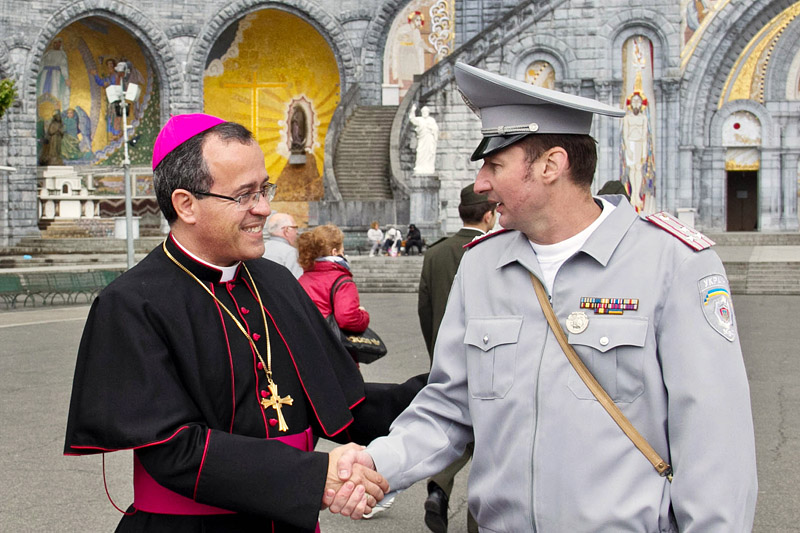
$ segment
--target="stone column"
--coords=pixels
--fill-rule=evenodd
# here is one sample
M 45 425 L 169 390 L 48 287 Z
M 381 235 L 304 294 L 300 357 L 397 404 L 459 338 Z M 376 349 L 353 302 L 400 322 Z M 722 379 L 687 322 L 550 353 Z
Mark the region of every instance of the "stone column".
M 439 198 L 440 180 L 438 174 L 419 175 L 415 174 L 409 177 L 408 182 L 411 190 L 410 195 L 409 222 L 417 226 L 426 242 L 433 242 L 440 237 L 441 226 L 439 212 Z
M 599 115 L 595 117 L 596 122 L 595 131 L 596 140 L 598 144 L 598 163 L 596 171 L 595 185 L 599 188 L 601 184 L 613 179 L 618 179 L 618 176 L 613 175 L 613 162 L 616 154 L 615 147 L 618 151 L 618 140 L 613 138 L 613 133 L 612 122 L 620 120 L 613 118 Z M 608 105 L 613 105 L 611 101 L 612 86 L 612 82 L 605 80 L 595 81 L 595 89 L 597 96 L 597 100 Z
M 692 157 L 691 177 L 696 185 L 694 192 L 694 201 L 698 208 L 697 229 L 706 232 L 726 230 L 726 214 L 725 210 L 726 204 L 727 183 L 725 165 L 725 148 L 721 147 L 705 148 Z
M 781 156 L 779 148 L 762 148 L 761 155 L 761 163 L 759 171 L 759 212 L 758 216 L 759 222 L 758 227 L 759 231 L 779 231 L 781 227 L 782 194 L 781 171 Z
M 0 220 L 0 247 L 5 248 L 11 244 L 10 239 L 10 231 L 8 222 L 8 218 L 10 206 L 9 201 L 9 190 L 10 170 L 5 170 L 5 168 L 0 168 L 0 214 L 2 217 Z M 12 167 L 5 167 L 10 169 Z
M 780 227 L 781 231 L 797 232 L 800 228 L 800 221 L 798 218 L 798 177 L 798 165 L 800 161 L 800 154 L 796 151 L 786 152 L 781 154 L 781 169 L 782 205 Z
M 694 151 L 695 147 L 691 145 L 681 145 L 677 147 L 677 173 L 674 184 L 675 196 L 675 202 L 677 206 L 686 207 L 698 207 L 699 203 L 694 194 L 693 180 L 694 166 Z
M 666 78 L 661 81 L 663 100 L 660 113 L 659 138 L 660 153 L 658 157 L 659 164 L 656 169 L 657 177 L 657 194 L 659 208 L 673 212 L 678 208 L 686 208 L 695 207 L 690 203 L 683 204 L 679 196 L 679 189 L 680 185 L 678 176 L 679 152 L 678 148 L 680 123 L 679 97 L 680 79 Z

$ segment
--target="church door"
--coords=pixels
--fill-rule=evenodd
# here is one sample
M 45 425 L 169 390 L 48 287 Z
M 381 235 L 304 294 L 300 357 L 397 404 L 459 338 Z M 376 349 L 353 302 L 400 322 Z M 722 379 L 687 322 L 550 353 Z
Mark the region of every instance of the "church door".
M 758 171 L 727 171 L 727 231 L 756 231 L 758 219 Z

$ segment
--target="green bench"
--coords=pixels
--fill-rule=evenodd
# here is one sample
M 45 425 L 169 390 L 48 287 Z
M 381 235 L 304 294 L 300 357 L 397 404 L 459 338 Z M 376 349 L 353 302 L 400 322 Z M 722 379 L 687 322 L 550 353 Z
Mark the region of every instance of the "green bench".
M 35 307 L 38 300 L 44 305 L 54 305 L 58 299 L 60 303 L 67 304 L 77 303 L 82 295 L 86 303 L 91 302 L 103 288 L 120 275 L 121 271 L 105 270 L 95 270 L 86 272 L 39 272 L 15 274 L 0 274 L 0 294 L 7 308 L 14 308 L 18 300 L 22 298 L 24 308 L 29 303 Z
M 64 293 L 59 292 L 55 279 L 52 274 L 40 272 L 28 273 L 21 274 L 21 278 L 25 296 L 23 303 L 23 307 L 27 306 L 29 301 L 34 308 L 37 302 L 37 298 L 41 300 L 43 304 L 47 304 L 49 299 L 50 304 L 54 304 L 57 297 L 61 299 L 63 303 L 67 303 L 67 299 Z
M 24 292 L 20 278 L 17 274 L 0 274 L 0 294 L 7 308 L 14 308 L 16 304 L 16 301 Z

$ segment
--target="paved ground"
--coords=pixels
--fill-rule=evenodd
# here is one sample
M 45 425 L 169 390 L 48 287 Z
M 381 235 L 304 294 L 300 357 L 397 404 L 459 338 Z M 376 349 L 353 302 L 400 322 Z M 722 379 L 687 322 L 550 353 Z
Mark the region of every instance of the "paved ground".
M 62 457 L 66 415 L 77 347 L 88 307 L 84 306 L 42 308 L 0 312 L 0 516 L 0 531 L 17 532 L 100 532 L 113 530 L 120 516 L 106 500 L 100 457 Z M 796 352 L 800 335 L 792 317 L 798 316 L 800 296 L 739 296 L 734 298 L 751 386 L 759 464 L 759 500 L 754 531 L 758 533 L 785 533 L 798 531 L 800 503 L 800 461 L 800 376 L 800 358 Z M 397 381 L 427 370 L 428 360 L 418 331 L 415 294 L 365 294 L 362 301 L 372 314 L 373 327 L 384 336 L 391 354 L 362 370 L 369 381 Z M 392 508 L 369 521 L 357 523 L 323 512 L 321 518 L 324 533 L 351 531 L 382 533 L 427 531 L 422 522 L 422 505 L 425 495 L 424 484 L 419 483 L 399 496 Z M 106 456 L 107 488 L 120 507 L 131 503 L 130 453 L 119 452 Z M 465 475 L 463 471 L 458 479 L 451 506 L 451 531 L 466 531 Z

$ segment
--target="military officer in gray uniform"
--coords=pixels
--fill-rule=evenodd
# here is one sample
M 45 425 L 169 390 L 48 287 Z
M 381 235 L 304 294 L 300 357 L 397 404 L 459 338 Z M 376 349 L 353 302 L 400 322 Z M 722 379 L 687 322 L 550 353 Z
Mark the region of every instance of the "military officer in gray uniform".
M 541 89 L 458 63 L 455 80 L 469 105 L 480 110 L 484 137 L 472 158 L 485 160 L 475 182 L 475 191 L 498 203 L 499 224 L 510 231 L 496 232 L 476 242 L 461 260 L 437 339 L 429 383 L 394 423 L 390 435 L 374 441 L 365 451 L 351 452 L 338 466 L 346 473 L 352 461 L 377 467 L 394 489 L 402 489 L 453 462 L 474 436 L 474 454 L 469 483 L 469 506 L 483 532 L 747 532 L 752 528 L 757 492 L 754 436 L 748 386 L 725 269 L 706 238 L 664 213 L 642 219 L 622 196 L 591 197 L 590 188 L 596 164 L 595 142 L 588 136 L 594 113 L 620 117 L 622 111 L 587 99 Z M 597 401 L 568 361 L 547 322 L 534 290 L 532 276 L 542 283 L 571 346 L 631 423 L 673 470 L 674 477 L 661 476 Z

